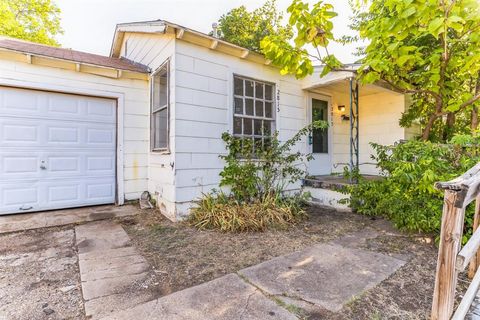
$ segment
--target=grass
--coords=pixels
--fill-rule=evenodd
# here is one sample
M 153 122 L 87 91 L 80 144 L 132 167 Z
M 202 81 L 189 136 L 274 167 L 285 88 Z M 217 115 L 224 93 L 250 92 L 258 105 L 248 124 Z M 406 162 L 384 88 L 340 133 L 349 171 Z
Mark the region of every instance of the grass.
M 271 228 L 278 229 L 283 229 L 302 220 L 306 217 L 306 212 L 303 208 L 303 200 L 299 197 L 291 197 L 287 198 L 274 195 L 267 195 L 263 199 L 248 203 L 240 203 L 223 193 L 218 193 L 204 195 L 202 199 L 197 202 L 197 206 L 191 210 L 191 215 L 189 221 L 192 225 L 200 229 L 215 229 L 224 232 L 235 232 L 264 231 Z

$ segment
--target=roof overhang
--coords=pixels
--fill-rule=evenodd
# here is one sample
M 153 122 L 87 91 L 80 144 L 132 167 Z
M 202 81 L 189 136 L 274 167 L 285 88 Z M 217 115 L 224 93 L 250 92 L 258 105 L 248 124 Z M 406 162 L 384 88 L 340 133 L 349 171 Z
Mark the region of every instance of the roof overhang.
M 155 33 L 162 34 L 171 33 L 179 40 L 191 43 L 227 54 L 235 56 L 239 58 L 263 64 L 269 65 L 271 62 L 262 55 L 258 53 L 231 43 L 192 29 L 162 20 L 158 20 L 154 21 L 136 22 L 130 23 L 118 24 L 116 28 L 110 54 L 111 57 L 120 57 L 122 45 L 125 33 Z
M 110 67 L 96 65 L 82 62 L 78 62 L 42 55 L 9 49 L 3 48 L 0 47 L 0 59 L 10 60 L 36 65 L 45 66 L 69 70 L 97 75 L 115 79 L 124 78 L 146 80 L 148 79 L 148 74 L 131 71 Z
M 319 77 L 322 71 L 322 66 L 315 67 L 315 72 L 310 76 L 304 80 L 302 89 L 309 91 L 319 90 L 336 92 L 345 94 L 350 92 L 350 80 L 356 78 L 357 76 L 356 70 L 358 70 L 359 65 L 348 65 L 341 71 L 334 71 L 329 73 L 323 77 Z M 361 86 L 360 95 L 363 96 L 385 92 L 404 94 L 395 90 L 390 86 L 383 82 L 379 81 L 372 84 L 366 84 Z

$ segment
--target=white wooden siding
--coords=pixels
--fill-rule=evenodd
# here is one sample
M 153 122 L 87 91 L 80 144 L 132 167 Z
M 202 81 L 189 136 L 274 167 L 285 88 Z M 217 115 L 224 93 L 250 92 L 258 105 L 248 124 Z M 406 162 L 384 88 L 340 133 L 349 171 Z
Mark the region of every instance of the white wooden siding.
M 289 138 L 305 125 L 305 100 L 300 82 L 289 76 L 282 77 L 276 68 L 250 62 L 189 43 L 177 40 L 175 58 L 176 63 L 175 138 L 176 145 L 175 156 L 175 169 L 176 207 L 178 217 L 187 214 L 192 201 L 214 188 L 218 188 L 220 178 L 219 174 L 225 163 L 218 157 L 226 152 L 221 136 L 224 131 L 232 132 L 233 113 L 233 75 L 235 74 L 277 84 L 275 89 L 280 90 L 279 111 L 276 115 L 276 128 L 280 129 L 280 139 L 285 140 Z M 305 152 L 305 142 L 297 146 L 301 151 Z
M 170 138 L 169 152 L 151 152 L 149 143 L 150 137 L 150 124 L 149 115 L 150 105 L 147 109 L 148 114 L 147 119 L 148 124 L 145 130 L 134 132 L 137 135 L 146 135 L 147 139 L 146 149 L 148 152 L 147 174 L 148 180 L 148 190 L 155 198 L 162 213 L 174 220 L 176 219 L 175 210 L 175 177 L 174 173 L 175 163 L 175 143 L 174 134 L 176 125 L 173 120 L 176 116 L 175 97 L 177 89 L 175 86 L 175 76 L 176 78 L 174 53 L 175 47 L 175 36 L 172 34 L 154 34 L 126 33 L 122 47 L 121 56 L 133 61 L 147 65 L 153 72 L 159 68 L 167 59 L 170 59 Z M 149 91 L 146 96 L 146 99 L 150 99 Z
M 148 82 L 143 80 L 123 79 L 113 79 L 84 73 L 5 60 L 0 60 L 0 84 L 4 83 L 14 84 L 19 87 L 34 87 L 47 90 L 79 93 L 84 92 L 89 95 L 110 96 L 121 96 L 123 101 L 124 113 L 121 118 L 123 118 L 123 128 L 124 134 L 123 149 L 124 161 L 123 166 L 125 200 L 137 199 L 141 192 L 147 189 L 147 179 L 146 175 L 148 150 L 141 147 L 148 143 L 148 138 L 145 134 L 148 129 Z

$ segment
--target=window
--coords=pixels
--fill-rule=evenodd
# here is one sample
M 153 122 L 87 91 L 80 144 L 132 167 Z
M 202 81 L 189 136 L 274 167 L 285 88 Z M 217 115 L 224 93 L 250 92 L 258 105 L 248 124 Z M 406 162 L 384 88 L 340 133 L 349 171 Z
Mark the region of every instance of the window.
M 151 99 L 151 147 L 152 151 L 163 151 L 168 150 L 169 122 L 169 63 L 167 62 L 152 76 Z
M 274 127 L 274 85 L 272 84 L 251 79 L 238 76 L 234 76 L 234 107 L 233 130 L 233 135 L 245 139 L 251 139 L 254 148 L 263 148 L 268 146 Z

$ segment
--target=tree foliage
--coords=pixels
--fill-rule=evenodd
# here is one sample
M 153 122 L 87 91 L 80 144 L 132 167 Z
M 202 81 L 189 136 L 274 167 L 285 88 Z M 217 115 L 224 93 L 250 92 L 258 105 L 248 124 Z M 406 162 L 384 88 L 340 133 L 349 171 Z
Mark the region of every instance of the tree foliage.
M 359 74 L 367 84 L 382 80 L 398 91 L 413 95 L 413 104 L 402 119 L 402 124 L 407 126 L 415 119 L 421 119 L 424 128 L 423 135 L 424 140 L 434 137 L 442 141 L 448 140 L 458 128 L 465 128 L 465 126 L 454 127 L 456 118 L 466 119 L 464 112 L 476 112 L 477 103 L 480 98 L 480 6 L 478 0 L 407 0 L 373 0 L 359 18 L 357 26 L 361 37 L 369 42 L 365 49 Z M 471 128 L 477 128 L 478 122 L 475 118 Z M 443 124 L 443 130 L 437 130 Z M 438 134 L 432 135 L 436 129 Z
M 281 67 L 281 74 L 293 74 L 298 78 L 302 78 L 313 73 L 313 66 L 312 59 L 325 65 L 323 74 L 326 74 L 333 69 L 341 68 L 342 64 L 334 55 L 329 54 L 328 49 L 328 44 L 334 40 L 333 31 L 333 24 L 331 19 L 337 15 L 333 10 L 333 6 L 329 4 L 318 1 L 311 9 L 309 4 L 300 0 L 294 0 L 287 10 L 290 15 L 288 23 L 292 28 L 294 32 L 290 34 L 275 34 L 267 36 L 261 41 L 261 50 L 270 61 L 274 64 Z M 312 46 L 316 51 L 317 55 L 311 55 L 307 49 Z
M 55 40 L 55 36 L 62 33 L 60 22 L 60 9 L 50 0 L 0 0 L 0 35 L 5 35 L 7 36 L 45 44 L 59 46 L 58 42 Z
M 282 25 L 282 14 L 276 10 L 276 0 L 268 0 L 263 6 L 250 12 L 243 6 L 233 9 L 229 12 L 221 16 L 219 20 L 219 36 L 222 39 L 254 51 L 260 51 L 260 41 L 266 36 L 276 34 L 286 37 L 291 36 L 291 27 Z
M 300 0 L 294 0 L 287 10 L 290 14 L 289 25 L 294 28 L 295 37 L 288 37 L 281 35 L 272 35 L 265 38 L 261 43 L 262 52 L 275 64 L 282 67 L 282 73 L 289 73 L 301 78 L 313 72 L 312 59 L 325 65 L 322 76 L 333 70 L 342 70 L 342 64 L 328 52 L 328 43 L 332 41 L 349 42 L 359 39 L 364 40 L 369 44 L 359 52 L 363 55 L 358 75 L 363 83 L 372 83 L 381 82 L 400 92 L 412 95 L 412 104 L 402 117 L 400 124 L 407 127 L 414 121 L 419 120 L 424 130 L 422 136 L 424 140 L 448 141 L 455 133 L 475 132 L 479 123 L 478 111 L 480 96 L 480 7 L 478 0 L 373 0 L 357 1 L 358 5 L 354 6 L 354 17 L 351 27 L 359 33 L 358 37 L 345 37 L 341 39 L 335 39 L 332 32 L 333 26 L 331 19 L 335 14 L 331 5 L 320 1 L 312 7 Z M 314 50 L 306 50 L 313 46 Z

